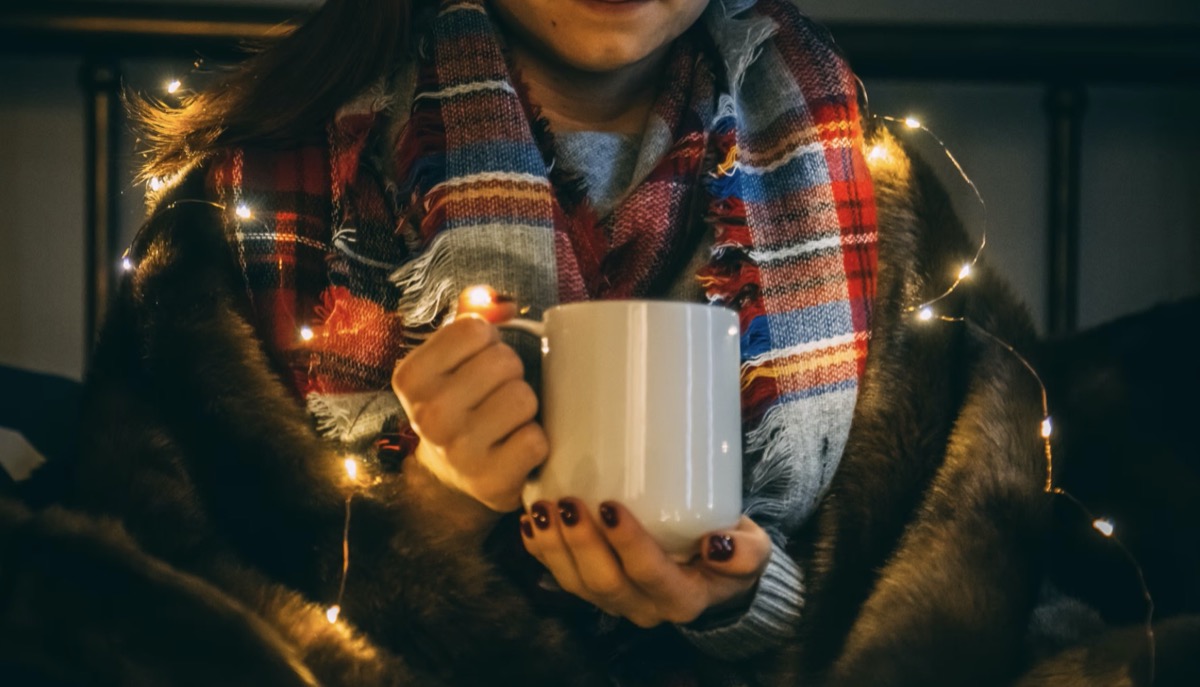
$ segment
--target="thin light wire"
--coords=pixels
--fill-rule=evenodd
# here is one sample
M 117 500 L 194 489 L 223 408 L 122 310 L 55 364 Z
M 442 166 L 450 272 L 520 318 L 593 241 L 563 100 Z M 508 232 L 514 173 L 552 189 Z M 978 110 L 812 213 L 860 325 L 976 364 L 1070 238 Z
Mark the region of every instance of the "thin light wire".
M 983 224 L 979 245 L 972 260 L 962 269 L 948 288 L 935 298 L 907 307 L 904 312 L 916 312 L 920 321 L 936 320 L 953 323 L 960 323 L 1007 351 L 1022 365 L 1038 385 L 1042 411 L 1042 430 L 1045 464 L 1044 492 L 1052 497 L 1061 496 L 1074 505 L 1092 524 L 1092 529 L 1100 532 L 1095 515 L 1075 496 L 1054 484 L 1054 462 L 1051 440 L 1052 428 L 1047 389 L 1043 379 L 1034 366 L 1011 344 L 967 317 L 956 317 L 936 314 L 931 307 L 956 291 L 963 281 L 970 276 L 980 259 L 987 244 L 988 214 L 987 204 L 977 186 L 942 139 L 918 120 L 911 118 L 902 119 L 884 115 L 870 115 L 885 122 L 902 125 L 909 130 L 920 130 L 935 141 L 973 193 L 983 211 Z M 1113 543 L 1135 571 L 1145 605 L 1144 623 L 1149 659 L 1148 666 L 1149 684 L 1153 685 L 1156 675 L 1156 638 L 1153 626 L 1155 606 L 1142 569 L 1136 558 L 1111 529 L 1101 534 Z
M 338 592 L 335 605 L 340 609 L 343 603 L 350 562 L 350 553 L 349 538 L 352 508 L 351 506 L 354 493 L 352 490 L 347 496 L 345 502 L 345 508 L 343 532 L 342 547 L 342 554 L 343 558 Z
M 982 209 L 983 215 L 979 245 L 970 261 L 964 264 L 970 266 L 971 270 L 965 273 L 961 270 L 956 278 L 944 292 L 934 298 L 908 307 L 905 312 L 914 312 L 934 305 L 953 294 L 978 263 L 987 244 L 988 236 L 989 213 L 986 201 L 975 183 L 941 138 L 923 124 L 911 118 L 902 119 L 886 115 L 870 115 L 884 122 L 899 124 L 910 130 L 919 130 L 934 140 L 942 152 L 952 164 L 962 179 L 968 186 Z M 913 126 L 914 121 L 917 125 Z

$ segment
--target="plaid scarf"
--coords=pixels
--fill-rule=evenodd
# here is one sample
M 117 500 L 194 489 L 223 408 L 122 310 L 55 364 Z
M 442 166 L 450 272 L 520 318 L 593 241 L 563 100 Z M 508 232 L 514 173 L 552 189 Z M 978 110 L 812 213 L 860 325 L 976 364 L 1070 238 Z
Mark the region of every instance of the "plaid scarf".
M 230 210 L 229 234 L 243 271 L 261 336 L 325 432 L 351 449 L 405 450 L 404 423 L 388 382 L 395 361 L 442 323 L 464 285 L 487 282 L 531 308 L 533 318 L 557 302 L 599 298 L 637 298 L 659 296 L 697 249 L 711 249 L 696 279 L 711 303 L 737 309 L 742 329 L 742 400 L 747 462 L 747 512 L 775 531 L 787 531 L 810 514 L 837 465 L 846 440 L 865 358 L 876 267 L 875 203 L 864 157 L 855 78 L 824 36 L 784 0 L 765 0 L 732 19 L 714 2 L 705 23 L 678 40 L 666 62 L 665 87 L 654 106 L 643 147 L 661 142 L 662 156 L 643 179 L 603 221 L 590 209 L 576 179 L 554 162 L 552 138 L 511 73 L 495 28 L 482 0 L 443 2 L 429 24 L 408 88 L 382 83 L 339 111 L 325 140 L 287 150 L 234 149 L 209 166 L 208 187 Z M 409 111 L 393 137 L 395 112 Z

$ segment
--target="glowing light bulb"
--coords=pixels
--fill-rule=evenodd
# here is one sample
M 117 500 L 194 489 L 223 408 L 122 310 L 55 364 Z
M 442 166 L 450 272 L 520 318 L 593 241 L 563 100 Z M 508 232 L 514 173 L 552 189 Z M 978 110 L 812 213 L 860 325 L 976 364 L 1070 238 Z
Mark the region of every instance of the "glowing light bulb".
M 310 341 L 314 338 L 315 334 L 311 327 L 306 325 L 301 327 L 299 332 L 300 336 L 303 341 Z
M 164 180 L 158 177 L 153 177 L 155 178 L 150 179 L 148 184 L 150 189 L 155 192 L 161 191 L 164 188 L 165 184 Z
M 167 84 L 166 89 L 168 93 L 173 94 L 177 92 L 182 86 L 181 81 L 176 79 L 171 81 Z
M 339 605 L 333 605 L 326 610 L 326 618 L 330 624 L 335 624 L 339 617 L 341 609 Z
M 1048 439 L 1052 435 L 1053 431 L 1052 421 L 1050 417 L 1047 417 L 1042 421 L 1040 430 L 1042 437 Z
M 344 468 L 348 476 L 352 480 L 357 480 L 359 467 L 357 462 L 352 458 L 346 458 L 343 463 Z
M 473 308 L 485 308 L 493 303 L 494 299 L 492 289 L 486 286 L 477 286 L 469 288 L 466 296 L 466 301 L 469 306 Z
M 248 219 L 252 218 L 253 214 L 249 207 L 244 204 L 242 204 L 237 207 L 235 212 L 237 216 L 243 219 Z
M 918 318 L 923 321 L 929 321 L 933 319 L 934 313 L 932 309 L 927 307 L 921 309 L 918 313 Z
M 914 117 L 910 116 L 904 119 L 905 125 L 911 129 L 918 129 L 922 127 L 921 121 Z
M 123 271 L 128 272 L 133 271 L 135 266 L 132 260 L 128 256 L 122 257 L 121 266 Z
M 958 279 L 965 279 L 971 276 L 972 272 L 972 267 L 970 263 L 965 263 L 962 267 L 958 275 Z
M 881 144 L 877 144 L 870 149 L 867 155 L 867 160 L 873 162 L 885 160 L 888 158 L 888 153 L 886 148 Z
M 1111 537 L 1115 530 L 1114 524 L 1108 518 L 1099 518 L 1092 523 L 1093 527 L 1105 537 Z

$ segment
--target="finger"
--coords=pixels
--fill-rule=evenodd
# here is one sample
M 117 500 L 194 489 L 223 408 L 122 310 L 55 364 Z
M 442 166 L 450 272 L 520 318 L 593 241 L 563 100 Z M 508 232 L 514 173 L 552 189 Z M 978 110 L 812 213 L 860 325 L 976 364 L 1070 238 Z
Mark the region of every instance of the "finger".
M 496 341 L 469 358 L 450 373 L 446 380 L 443 392 L 438 396 L 444 396 L 446 403 L 465 411 L 476 408 L 489 396 L 505 383 L 511 380 L 521 380 L 524 376 L 524 366 L 519 357 L 513 349 L 501 341 Z
M 509 512 L 520 507 L 520 486 L 527 480 L 530 473 L 545 461 L 549 448 L 544 430 L 536 423 L 530 421 L 485 454 L 480 461 L 468 468 L 479 477 L 474 482 L 473 495 L 497 512 Z
M 684 567 L 672 560 L 627 509 L 617 503 L 607 502 L 601 505 L 600 514 L 603 525 L 603 536 L 619 560 L 626 576 L 645 597 L 652 599 L 668 621 L 673 622 L 689 622 L 699 616 L 710 602 L 707 586 L 701 575 L 691 568 Z
M 763 572 L 771 555 L 772 543 L 768 534 L 749 518 L 743 515 L 735 529 L 730 531 L 713 533 L 704 537 L 702 545 L 702 566 L 714 573 L 727 577 L 746 578 L 757 577 Z
M 463 318 L 449 324 L 436 331 L 421 345 L 408 354 L 396 367 L 392 376 L 393 387 L 402 400 L 412 403 L 421 402 L 444 384 L 444 376 L 459 366 L 468 359 L 499 340 L 499 332 L 494 326 L 478 318 Z
M 500 443 L 511 434 L 535 418 L 538 410 L 538 399 L 530 386 L 521 378 L 505 381 L 467 415 L 473 432 L 485 449 Z
M 641 596 L 621 567 L 621 562 L 581 503 L 575 499 L 563 499 L 558 503 L 563 524 L 562 537 L 578 567 L 580 577 L 585 587 L 597 598 L 609 601 L 611 605 L 626 607 L 634 604 L 625 603 L 630 597 Z
M 527 422 L 497 444 L 492 447 L 488 460 L 494 465 L 518 477 L 523 481 L 539 466 L 543 464 L 549 454 L 549 442 L 544 430 L 537 422 Z
M 555 507 L 548 502 L 540 501 L 531 505 L 529 514 L 523 517 L 530 519 L 532 536 L 523 538 L 527 551 L 543 564 L 554 577 L 562 589 L 574 595 L 584 597 L 585 588 L 581 581 L 574 561 L 562 538 Z

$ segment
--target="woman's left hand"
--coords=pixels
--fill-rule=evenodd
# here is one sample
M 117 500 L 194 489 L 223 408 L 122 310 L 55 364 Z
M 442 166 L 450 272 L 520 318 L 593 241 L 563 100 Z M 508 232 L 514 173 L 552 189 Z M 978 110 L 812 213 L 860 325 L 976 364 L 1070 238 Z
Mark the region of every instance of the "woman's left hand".
M 564 499 L 557 504 L 538 502 L 520 519 L 525 548 L 552 573 L 562 588 L 613 615 L 622 616 L 644 629 L 666 622 L 689 623 L 708 610 L 731 608 L 748 601 L 768 561 L 772 545 L 768 534 L 745 515 L 733 530 L 703 536 L 700 556 L 682 565 L 669 558 L 626 508 L 614 503 L 604 503 L 593 517 L 577 499 Z

